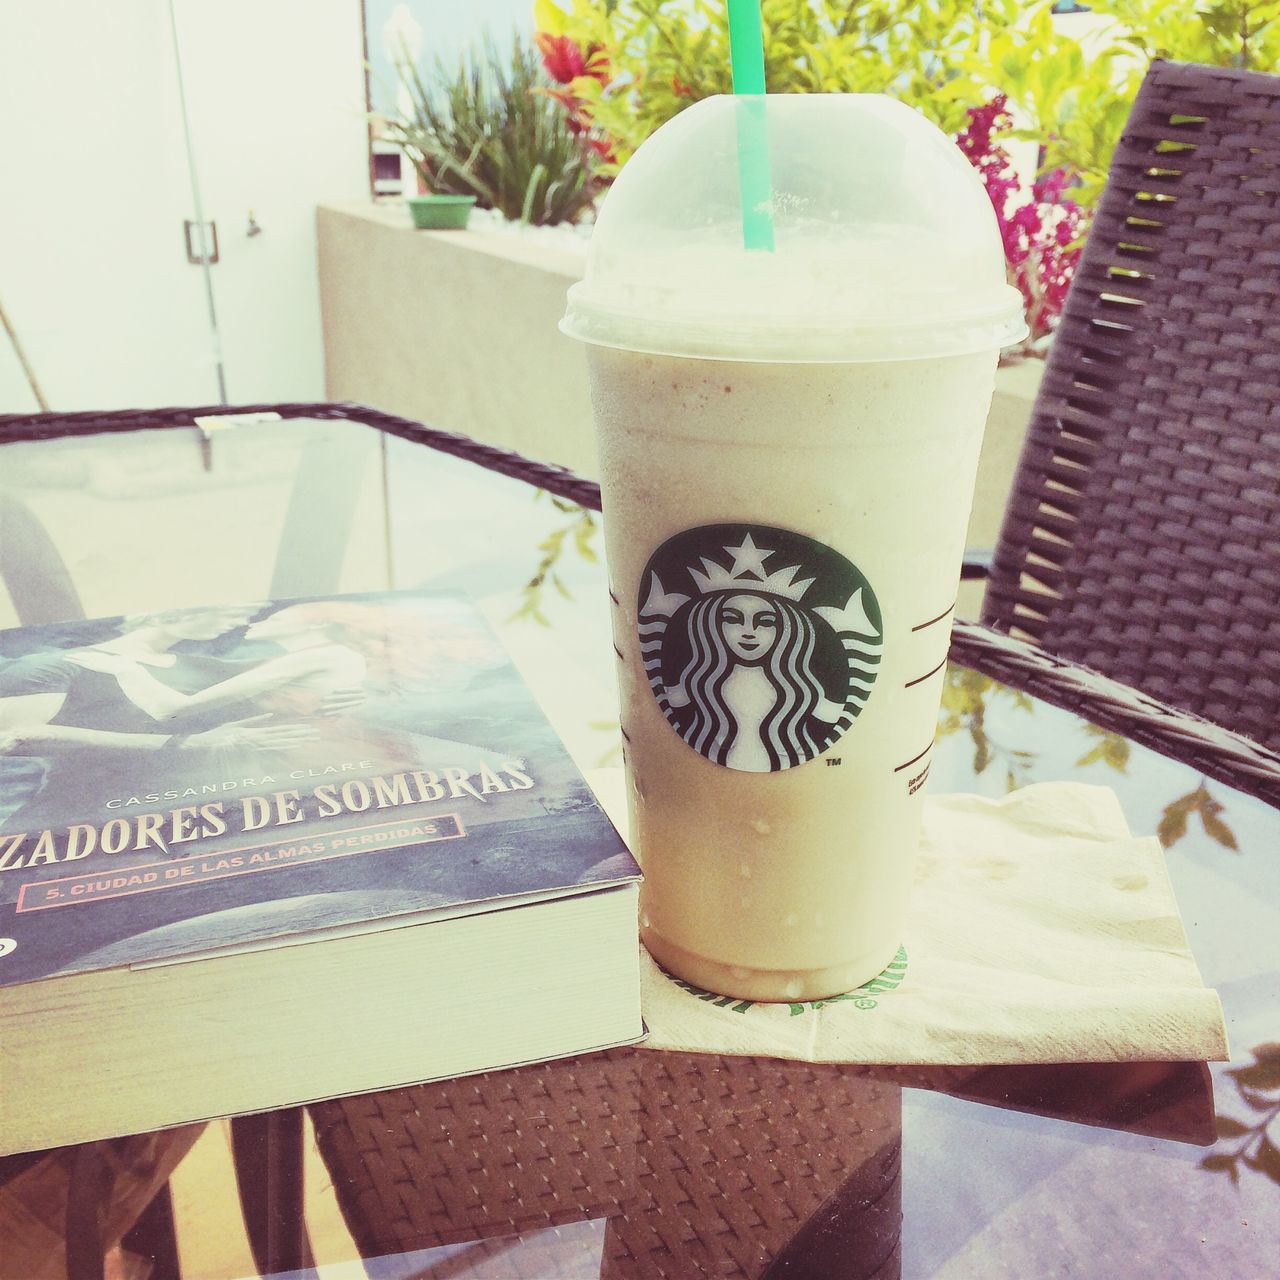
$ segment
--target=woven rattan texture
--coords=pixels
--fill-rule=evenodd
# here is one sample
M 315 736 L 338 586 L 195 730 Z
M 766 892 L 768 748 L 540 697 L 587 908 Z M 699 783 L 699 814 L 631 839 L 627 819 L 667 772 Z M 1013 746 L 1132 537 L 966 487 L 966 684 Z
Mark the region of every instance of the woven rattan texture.
M 316 1104 L 311 1107 L 319 1148 L 329 1169 L 353 1235 L 365 1256 L 533 1232 L 559 1224 L 612 1217 L 630 1191 L 634 1177 L 638 1097 L 635 1058 L 615 1051 L 567 1064 L 559 1062 Z
M 1051 353 L 997 551 L 983 612 L 985 622 L 1273 747 L 1280 747 L 1280 78 L 1256 73 L 1157 62 L 1145 80 L 1118 150 Z
M 956 620 L 952 633 L 951 660 L 1083 717 L 1100 726 L 1177 760 L 1210 777 L 1280 808 L 1280 752 L 1163 703 L 1121 682 L 1050 654 L 1036 645 L 973 622 Z
M 289 420 L 345 420 L 359 423 L 469 461 L 493 471 L 522 480 L 599 511 L 600 503 L 599 486 L 559 466 L 528 459 L 519 454 L 363 405 L 337 402 L 295 402 L 248 405 L 187 407 L 61 414 L 0 415 L 0 444 L 149 429 L 194 428 L 198 419 L 234 416 L 274 415 Z
M 760 1277 L 792 1240 L 806 1249 L 809 1266 L 834 1237 L 831 1226 L 812 1244 L 801 1233 L 819 1212 L 839 1227 L 839 1275 L 874 1276 L 897 1256 L 901 1227 L 900 1090 L 849 1068 L 631 1049 L 312 1106 L 317 1139 L 351 1232 L 366 1257 L 471 1240 L 489 1244 L 485 1276 L 543 1275 L 550 1247 L 535 1231 L 574 1222 L 604 1220 L 599 1273 L 618 1278 Z

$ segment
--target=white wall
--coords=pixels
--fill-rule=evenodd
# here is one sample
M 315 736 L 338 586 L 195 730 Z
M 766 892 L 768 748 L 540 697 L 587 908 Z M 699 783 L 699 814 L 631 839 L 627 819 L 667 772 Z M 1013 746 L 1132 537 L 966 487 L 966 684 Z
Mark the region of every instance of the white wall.
M 182 220 L 195 217 L 183 133 L 168 0 L 26 0 L 2 5 L 0 22 L 0 297 L 54 410 L 214 403 L 218 396 L 203 273 L 186 260 Z M 174 0 L 205 216 L 217 220 L 222 261 L 211 269 L 230 401 L 320 398 L 324 390 L 313 211 L 319 201 L 367 197 L 368 179 L 360 0 Z M 0 412 L 37 408 L 6 338 L 0 333 Z M 247 237 L 248 209 L 253 209 L 263 234 Z

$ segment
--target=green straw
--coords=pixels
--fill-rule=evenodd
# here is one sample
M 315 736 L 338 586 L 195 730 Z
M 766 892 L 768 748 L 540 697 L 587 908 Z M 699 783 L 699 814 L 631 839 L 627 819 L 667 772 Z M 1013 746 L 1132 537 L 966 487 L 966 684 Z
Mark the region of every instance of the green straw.
M 744 248 L 749 251 L 773 251 L 775 247 L 771 209 L 772 186 L 768 147 L 762 27 L 759 0 L 727 0 L 733 93 L 744 98 L 737 112 L 737 143 L 740 198 L 742 211 Z

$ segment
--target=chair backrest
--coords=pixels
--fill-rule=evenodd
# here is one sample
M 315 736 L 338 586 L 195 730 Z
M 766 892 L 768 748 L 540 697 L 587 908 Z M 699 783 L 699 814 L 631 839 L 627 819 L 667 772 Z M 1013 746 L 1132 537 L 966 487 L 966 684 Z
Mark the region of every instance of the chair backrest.
M 1158 61 L 1145 78 L 1118 150 L 1051 350 L 1002 529 L 983 606 L 983 622 L 1269 745 L 1280 748 L 1280 76 Z

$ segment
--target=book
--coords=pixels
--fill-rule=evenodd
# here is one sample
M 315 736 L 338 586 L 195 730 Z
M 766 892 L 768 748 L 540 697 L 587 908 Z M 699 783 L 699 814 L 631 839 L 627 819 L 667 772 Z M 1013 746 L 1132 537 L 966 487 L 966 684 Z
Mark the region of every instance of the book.
M 0 631 L 0 1154 L 63 1145 L 522 1064 L 635 1042 L 642 1036 L 636 908 L 639 870 L 493 632 L 463 596 L 406 591 L 210 607 Z

